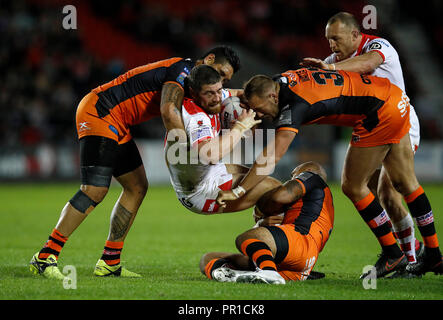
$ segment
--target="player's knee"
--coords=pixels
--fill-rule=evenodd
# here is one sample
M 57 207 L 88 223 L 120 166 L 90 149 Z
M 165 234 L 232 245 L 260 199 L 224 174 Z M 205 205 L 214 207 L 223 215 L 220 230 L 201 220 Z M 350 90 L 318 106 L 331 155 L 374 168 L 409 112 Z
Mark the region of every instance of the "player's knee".
M 69 200 L 69 202 L 73 208 L 74 208 L 80 212 L 86 214 L 87 212 L 91 207 L 94 208 L 102 201 L 107 191 L 103 194 L 101 194 L 95 193 L 93 197 L 91 197 L 88 193 L 87 189 L 83 185 L 81 189 Z
M 242 252 L 241 247 L 243 242 L 248 238 L 246 234 L 246 233 L 247 232 L 243 233 L 237 236 L 235 240 L 235 244 L 237 249 L 238 249 L 238 251 Z
M 360 200 L 359 199 L 361 196 L 361 190 L 360 186 L 354 184 L 350 182 L 345 180 L 346 181 L 342 181 L 341 186 L 342 191 L 347 197 L 353 201 L 356 199 L 358 199 L 354 201 Z
M 109 188 L 105 187 L 99 187 L 88 185 L 81 185 L 80 191 L 81 191 L 97 204 L 101 203 L 107 194 Z
M 413 192 L 419 187 L 419 183 L 416 181 L 412 181 L 412 178 L 410 181 L 392 180 L 392 185 L 395 190 L 404 196 L 406 196 Z
M 199 264 L 200 271 L 204 274 L 205 274 L 205 268 L 208 263 L 211 259 L 211 254 L 209 253 L 205 253 L 201 258 Z
M 394 200 L 397 198 L 394 198 L 394 193 L 388 192 L 384 193 L 379 193 L 379 199 L 380 203 L 384 209 L 388 212 L 388 214 L 392 213 L 396 211 L 398 206 L 397 202 Z M 400 206 L 402 206 L 401 201 L 401 197 L 400 200 Z
M 242 251 L 242 244 L 248 239 L 259 239 L 260 241 L 260 236 L 259 229 L 261 228 L 254 228 L 256 229 L 251 229 L 237 236 L 235 242 L 237 248 L 241 253 Z

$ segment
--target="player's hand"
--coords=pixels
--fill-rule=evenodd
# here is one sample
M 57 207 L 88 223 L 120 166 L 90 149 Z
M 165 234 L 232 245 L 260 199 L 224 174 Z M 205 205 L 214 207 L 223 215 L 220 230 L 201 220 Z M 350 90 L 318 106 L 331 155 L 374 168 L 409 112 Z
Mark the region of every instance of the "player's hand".
M 234 128 L 240 130 L 242 133 L 252 128 L 258 124 L 262 122 L 261 121 L 260 119 L 255 120 L 256 113 L 251 109 L 248 110 L 244 110 L 238 118 L 236 122 L 233 127 L 234 130 Z
M 220 191 L 218 194 L 216 201 L 219 206 L 223 208 L 227 207 L 226 206 L 226 201 L 230 201 L 235 200 L 238 198 L 232 191 L 233 190 L 229 190 L 225 191 Z
M 262 221 L 258 224 L 261 226 L 269 226 L 280 225 L 283 221 L 284 218 L 283 215 L 274 215 L 272 216 L 268 216 L 262 219 Z
M 268 226 L 272 226 L 281 225 L 281 222 L 282 224 L 284 218 L 284 214 L 280 214 L 280 215 L 267 216 L 261 219 L 259 219 L 254 227 L 254 228 Z
M 304 58 L 302 62 L 299 64 L 305 67 L 310 67 L 308 66 L 316 67 L 322 69 L 329 70 L 333 70 L 333 69 L 332 65 L 325 63 L 323 60 L 315 58 Z

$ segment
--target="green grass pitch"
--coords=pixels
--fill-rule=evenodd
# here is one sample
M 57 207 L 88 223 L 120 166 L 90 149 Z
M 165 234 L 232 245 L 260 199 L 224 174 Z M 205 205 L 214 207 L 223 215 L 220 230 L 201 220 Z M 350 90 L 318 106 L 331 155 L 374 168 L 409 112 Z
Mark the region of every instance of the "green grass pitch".
M 127 268 L 143 275 L 142 279 L 97 278 L 92 275 L 93 267 L 101 255 L 109 226 L 109 214 L 120 192 L 120 187 L 113 184 L 108 195 L 68 240 L 59 258 L 59 265 L 61 270 L 67 265 L 75 266 L 77 274 L 77 289 L 64 289 L 62 283 L 34 276 L 28 270 L 28 263 L 34 253 L 41 248 L 58 219 L 61 209 L 78 189 L 78 184 L 68 183 L 44 184 L 0 184 L 1 211 L 0 236 L 2 247 L 2 258 L 0 264 L 0 300 L 39 300 L 43 299 L 78 300 L 90 299 L 171 300 L 283 300 L 303 299 L 378 300 L 404 299 L 443 300 L 443 277 L 429 274 L 420 279 L 378 279 L 376 289 L 365 289 L 359 277 L 364 266 L 374 263 L 380 250 L 377 241 L 337 185 L 331 185 L 335 203 L 335 226 L 330 239 L 314 268 L 327 274 L 324 280 L 288 283 L 284 286 L 220 283 L 206 279 L 198 269 L 199 258 L 207 251 L 237 252 L 233 241 L 237 235 L 253 226 L 251 210 L 238 213 L 210 216 L 198 215 L 186 210 L 178 201 L 171 186 L 151 187 L 126 240 L 122 255 L 122 261 Z M 443 238 L 443 208 L 442 185 L 423 185 L 433 207 L 437 229 L 441 243 Z

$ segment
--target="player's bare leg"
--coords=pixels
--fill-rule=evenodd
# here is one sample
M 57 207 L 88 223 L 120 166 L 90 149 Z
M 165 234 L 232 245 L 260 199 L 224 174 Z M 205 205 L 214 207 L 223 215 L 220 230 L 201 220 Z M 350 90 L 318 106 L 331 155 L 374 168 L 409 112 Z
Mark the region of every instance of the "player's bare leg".
M 57 263 L 59 254 L 69 237 L 95 207 L 99 203 L 103 200 L 108 190 L 106 187 L 97 187 L 89 185 L 81 185 L 80 189 L 74 196 L 65 206 L 62 211 L 56 226 L 52 231 L 47 241 L 42 249 L 33 256 L 30 262 L 30 271 L 35 274 L 40 274 L 48 278 L 62 280 L 65 278 L 58 268 Z
M 385 211 L 368 187 L 369 180 L 375 171 L 379 168 L 391 147 L 390 145 L 384 145 L 373 147 L 357 147 L 349 146 L 344 165 L 342 176 L 342 189 L 346 196 L 351 200 L 363 219 L 377 238 L 382 248 L 383 252 L 375 265 L 377 277 L 382 277 L 391 272 L 402 269 L 407 265 L 407 259 L 397 244 L 397 242 L 391 230 L 389 220 Z M 366 274 L 361 276 L 366 277 Z
M 240 275 L 238 279 L 244 279 L 244 282 L 263 282 L 273 284 L 285 284 L 284 278 L 278 273 L 276 264 L 274 260 L 277 250 L 277 246 L 273 236 L 267 228 L 261 227 L 257 227 L 249 230 L 243 233 L 236 238 L 236 243 L 237 249 L 252 260 L 257 268 L 257 274 L 246 274 L 242 276 Z
M 69 201 L 63 209 L 60 216 L 55 228 L 62 234 L 66 237 L 69 237 L 94 209 L 95 207 L 91 205 L 84 213 L 74 207 Z M 100 203 L 105 197 L 109 189 L 105 187 L 98 187 L 90 185 L 81 185 L 80 190 L 92 200 L 97 203 Z
M 109 241 L 124 241 L 131 226 L 137 214 L 139 208 L 143 201 L 148 189 L 148 182 L 147 180 L 144 166 L 143 165 L 130 172 L 117 177 L 116 180 L 122 185 L 123 190 L 118 200 L 113 209 L 111 216 L 110 228 L 108 238 Z
M 415 235 L 414 222 L 412 217 L 406 209 L 403 203 L 403 196 L 394 188 L 385 168 L 383 166 L 379 179 L 378 193 L 380 202 L 385 210 L 387 211 L 397 238 L 401 248 L 406 255 L 409 262 L 414 264 L 416 261 L 416 252 L 420 255 L 423 251 L 423 245 L 416 240 Z
M 200 260 L 199 266 L 202 273 L 205 274 L 207 269 L 215 269 L 220 266 L 224 265 L 237 270 L 248 270 L 253 271 L 256 267 L 252 268 L 248 257 L 242 254 L 237 253 L 217 252 L 210 252 L 203 255 Z M 212 265 L 208 267 L 208 265 L 212 260 Z M 216 264 L 215 261 L 221 259 L 224 261 L 218 261 Z
M 372 175 L 369 181 L 368 186 L 368 187 L 373 194 L 378 198 L 378 189 L 379 179 L 381 171 L 381 169 L 377 169 Z
M 368 186 L 368 184 L 373 174 L 381 164 L 386 155 L 389 150 L 389 146 L 387 145 L 365 148 L 349 146 L 345 159 L 342 175 L 342 189 L 346 196 L 354 203 L 355 203 L 367 196 L 371 192 Z
M 408 212 L 405 208 L 403 204 L 403 196 L 394 188 L 390 179 L 385 169 L 386 168 L 382 168 L 379 179 L 378 191 L 379 199 L 382 205 L 388 213 L 393 224 L 397 223 L 407 216 L 408 216 Z
M 418 229 L 422 236 L 425 248 L 425 252 L 423 261 L 418 261 L 418 263 L 409 265 L 406 270 L 418 275 L 431 271 L 439 274 L 443 274 L 442 258 L 435 228 L 432 209 L 428 199 L 423 189 L 420 185 L 416 177 L 414 169 L 414 160 L 413 153 L 410 147 L 409 134 L 402 138 L 399 144 L 393 145 L 383 163 L 396 190 L 402 194 L 408 206 L 412 216 L 416 219 Z
M 259 228 L 254 228 L 247 231 L 239 235 L 236 239 L 236 246 L 238 250 L 242 252 L 243 250 L 242 245 L 246 240 L 251 239 L 256 239 L 261 241 L 265 243 L 269 248 L 269 249 L 273 256 L 275 256 L 277 249 L 277 247 L 274 238 L 271 233 L 267 228 L 261 227 L 257 227 Z
M 237 237 L 236 242 L 238 249 L 244 254 L 235 254 L 219 252 L 213 252 L 205 254 L 200 261 L 200 270 L 210 279 L 214 279 L 221 282 L 256 282 L 274 284 L 283 284 L 286 282 L 277 271 L 276 266 L 273 260 L 273 255 L 275 255 L 276 247 L 275 242 L 270 232 L 265 228 L 257 228 L 249 230 Z M 273 254 L 267 243 L 273 247 Z M 254 263 L 251 263 L 251 258 Z
M 111 213 L 110 228 L 108 236 L 101 259 L 100 258 L 93 273 L 98 276 L 104 276 L 113 275 L 127 277 L 139 277 L 139 275 L 129 271 L 120 266 L 120 255 L 123 248 L 124 242 L 127 235 L 137 214 L 139 208 L 146 194 L 148 187 L 144 166 L 142 165 L 130 172 L 115 178 L 122 185 L 123 190 Z

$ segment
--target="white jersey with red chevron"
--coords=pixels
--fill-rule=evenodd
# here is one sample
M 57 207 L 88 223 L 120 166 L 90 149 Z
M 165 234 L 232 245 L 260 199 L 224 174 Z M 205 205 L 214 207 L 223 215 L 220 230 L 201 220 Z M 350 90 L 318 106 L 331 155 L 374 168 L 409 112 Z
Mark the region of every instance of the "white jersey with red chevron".
M 357 50 L 352 54 L 350 58 L 364 54 L 373 51 L 379 53 L 383 60 L 383 61 L 370 75 L 389 79 L 391 83 L 393 83 L 405 92 L 405 87 L 402 69 L 398 53 L 388 40 L 376 36 L 364 34 L 362 32 L 362 39 Z M 409 133 L 411 138 L 411 142 L 414 153 L 418 147 L 420 139 L 420 130 L 419 121 L 414 108 L 411 104 L 410 117 L 411 128 Z M 333 53 L 324 60 L 324 62 L 330 64 L 338 62 L 335 53 Z
M 178 159 L 175 153 L 167 151 L 178 146 L 173 140 L 165 144 L 165 151 L 166 161 L 170 174 L 171 182 L 176 192 L 181 194 L 185 193 L 188 194 L 196 191 L 197 186 L 209 178 L 208 173 L 214 170 L 213 166 L 217 166 L 218 164 L 203 164 L 198 157 L 197 148 L 192 148 L 203 141 L 217 137 L 220 133 L 221 129 L 220 114 L 208 114 L 191 99 L 185 98 L 182 107 L 182 116 L 187 140 L 182 143 L 183 147 L 182 154 L 186 153 L 186 157 Z M 230 96 L 230 91 L 223 89 L 222 96 L 222 101 Z M 187 145 L 187 141 L 192 146 L 191 148 Z M 219 164 L 224 167 L 224 164 Z

